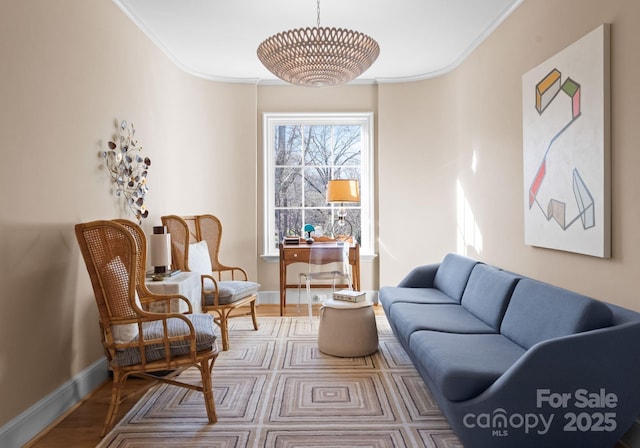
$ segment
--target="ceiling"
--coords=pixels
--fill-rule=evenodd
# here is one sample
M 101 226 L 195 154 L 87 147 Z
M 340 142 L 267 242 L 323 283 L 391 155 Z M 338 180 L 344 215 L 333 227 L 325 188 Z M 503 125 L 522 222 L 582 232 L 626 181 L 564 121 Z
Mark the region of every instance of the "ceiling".
M 268 84 L 281 82 L 261 64 L 256 55 L 257 46 L 269 36 L 285 30 L 317 26 L 317 5 L 315 0 L 113 0 L 134 22 L 171 60 L 185 71 L 200 77 L 220 81 Z M 429 78 L 452 70 L 469 55 L 523 0 L 321 0 L 320 26 L 352 29 L 370 35 L 380 44 L 380 57 L 356 82 L 405 82 Z

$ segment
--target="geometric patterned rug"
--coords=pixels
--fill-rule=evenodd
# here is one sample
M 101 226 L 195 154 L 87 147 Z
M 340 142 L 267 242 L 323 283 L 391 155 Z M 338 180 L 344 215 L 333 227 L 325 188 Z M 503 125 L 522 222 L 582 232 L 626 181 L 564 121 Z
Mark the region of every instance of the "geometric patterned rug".
M 259 331 L 253 330 L 249 317 L 230 320 L 230 350 L 219 354 L 213 369 L 214 395 L 218 420 L 217 424 L 208 424 L 202 393 L 161 383 L 151 388 L 101 442 L 99 448 L 193 447 L 246 448 L 350 447 L 393 448 L 447 448 L 462 447 L 404 351 L 395 338 L 384 316 L 377 316 L 379 351 L 369 356 L 357 358 L 340 358 L 324 355 L 317 348 L 318 318 L 310 324 L 308 318 L 276 317 L 259 317 Z M 182 373 L 180 377 L 198 384 L 200 378 L 197 370 L 191 369 Z

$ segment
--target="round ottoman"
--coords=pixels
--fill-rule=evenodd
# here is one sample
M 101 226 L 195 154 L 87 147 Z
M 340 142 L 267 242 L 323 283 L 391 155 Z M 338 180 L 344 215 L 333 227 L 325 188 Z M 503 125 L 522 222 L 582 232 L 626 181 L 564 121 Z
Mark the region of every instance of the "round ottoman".
M 338 357 L 358 357 L 370 355 L 378 350 L 378 336 L 373 303 L 367 300 L 355 303 L 330 299 L 325 301 L 320 310 L 320 316 L 318 338 L 318 346 L 320 351 L 325 354 Z

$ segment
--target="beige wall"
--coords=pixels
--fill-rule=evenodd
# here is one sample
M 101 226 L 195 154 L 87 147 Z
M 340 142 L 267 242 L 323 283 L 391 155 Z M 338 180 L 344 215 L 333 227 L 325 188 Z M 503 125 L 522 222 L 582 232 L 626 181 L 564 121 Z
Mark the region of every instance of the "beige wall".
M 161 214 L 217 212 L 225 223 L 225 240 L 234 251 L 228 254 L 229 263 L 243 263 L 254 277 L 257 271 L 256 248 L 256 86 L 213 83 L 187 75 L 174 66 L 111 1 L 29 0 L 4 2 L 0 16 L 0 99 L 0 146 L 2 154 L 0 165 L 0 264 L 4 277 L 0 302 L 0 427 L 103 356 L 97 328 L 97 313 L 86 270 L 79 255 L 73 231 L 74 223 L 96 219 L 132 216 L 121 211 L 98 155 L 114 133 L 116 121 L 126 119 L 135 123 L 144 154 L 152 159 L 149 177 L 148 207 L 151 213 L 144 228 L 159 224 Z
M 263 112 L 326 111 L 374 111 L 377 125 L 376 146 L 379 277 L 377 260 L 363 267 L 363 289 L 396 283 L 415 265 L 439 261 L 446 252 L 458 250 L 458 199 L 462 191 L 467 217 L 464 252 L 503 267 L 635 309 L 640 309 L 634 290 L 640 263 L 637 194 L 640 184 L 636 129 L 640 96 L 640 61 L 636 56 L 640 33 L 640 5 L 634 0 L 526 0 L 454 73 L 418 83 L 311 90 L 287 87 L 222 84 L 195 78 L 180 71 L 108 0 L 26 0 L 3 3 L 0 19 L 0 152 L 0 242 L 3 277 L 0 320 L 0 427 L 101 357 L 95 307 L 87 275 L 72 232 L 76 222 L 127 215 L 121 211 L 97 156 L 113 133 L 116 120 L 126 119 L 135 122 L 145 154 L 152 158 L 148 204 L 152 216 L 143 223 L 147 231 L 164 213 L 216 213 L 225 223 L 224 261 L 245 265 L 267 291 L 277 291 L 277 265 L 258 258 L 262 251 L 261 122 Z M 601 259 L 530 247 L 523 245 L 521 75 L 604 22 L 612 23 L 612 259 Z M 477 172 L 470 170 L 473 151 L 477 156 Z
M 438 261 L 448 252 L 455 252 L 456 244 L 455 197 L 455 181 L 458 170 L 458 156 L 455 142 L 457 133 L 455 98 L 456 86 L 448 76 L 411 84 L 386 84 L 379 87 L 379 145 L 378 170 L 380 285 L 395 285 L 412 268 L 418 265 Z
M 637 56 L 637 46 L 640 41 L 640 4 L 633 0 L 606 2 L 598 0 L 527 0 L 456 70 L 441 78 L 407 85 L 382 85 L 379 92 L 380 284 L 395 284 L 414 265 L 440 260 L 445 252 L 457 250 L 457 236 L 461 227 L 466 230 L 464 252 L 490 263 L 605 300 L 640 310 L 635 281 L 640 270 L 640 235 L 637 230 L 640 214 L 638 203 L 640 154 L 637 141 L 637 124 L 640 100 L 640 60 Z M 522 190 L 522 122 L 521 80 L 523 74 L 603 23 L 611 23 L 612 141 L 612 259 L 604 259 L 524 246 Z M 457 182 L 463 191 L 468 223 L 461 226 L 458 209 Z M 476 173 L 471 170 L 473 151 L 478 159 Z M 410 243 L 404 242 L 403 231 L 415 237 Z M 408 179 L 403 185 L 396 181 L 403 178 Z M 406 216 L 404 228 L 398 223 Z M 399 199 L 411 196 L 411 201 Z

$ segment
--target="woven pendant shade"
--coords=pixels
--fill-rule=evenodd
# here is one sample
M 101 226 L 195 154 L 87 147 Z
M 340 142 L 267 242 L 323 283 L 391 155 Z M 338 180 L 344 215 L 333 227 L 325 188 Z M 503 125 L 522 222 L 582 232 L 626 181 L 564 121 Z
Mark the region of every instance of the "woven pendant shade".
M 282 32 L 270 37 L 260 44 L 257 51 L 258 57 L 267 69 L 279 78 L 291 84 L 315 87 L 333 86 L 346 83 L 356 78 L 371 66 L 379 54 L 379 47 L 376 41 L 363 33 L 339 28 L 313 27 L 296 29 Z
M 317 0 L 317 27 L 309 28 L 300 28 L 278 33 L 268 38 L 260 44 L 257 50 L 258 58 L 269 71 L 279 78 L 291 84 L 312 87 L 334 86 L 346 83 L 358 77 L 372 65 L 380 54 L 379 46 L 375 40 L 360 32 L 339 28 L 320 27 L 320 0 Z

